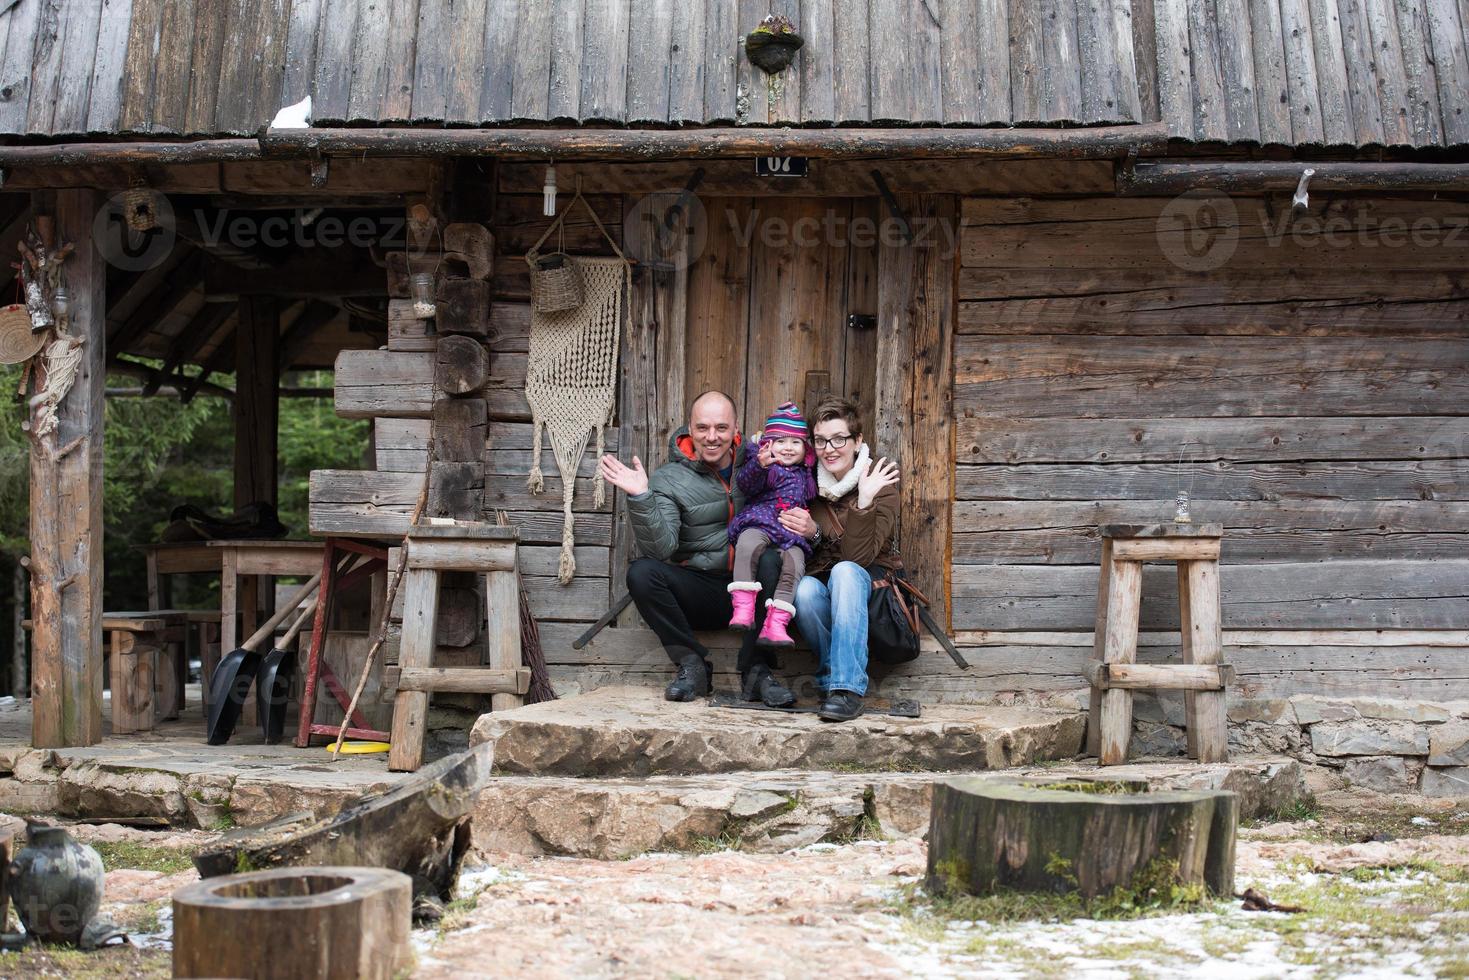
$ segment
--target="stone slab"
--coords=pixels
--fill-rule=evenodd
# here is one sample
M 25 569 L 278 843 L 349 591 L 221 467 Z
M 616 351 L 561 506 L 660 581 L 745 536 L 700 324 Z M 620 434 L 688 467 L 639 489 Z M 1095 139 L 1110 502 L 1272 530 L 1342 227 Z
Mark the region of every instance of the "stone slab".
M 702 702 L 670 703 L 658 691 L 637 687 L 610 687 L 574 697 L 483 715 L 471 731 L 471 743 L 493 742 L 498 771 L 526 775 L 635 776 L 789 769 L 942 770 L 993 770 L 1077 755 L 1081 748 L 1086 717 L 1080 712 L 1043 708 L 946 705 L 926 708 L 918 720 L 872 715 L 843 723 L 826 723 L 811 715 L 710 708 Z
M 1438 797 L 1469 798 L 1469 766 L 1439 768 L 1429 767 L 1423 771 L 1419 787 L 1420 793 L 1425 796 Z
M 905 837 L 926 834 L 933 784 L 948 774 L 929 772 L 861 772 L 783 771 L 601 779 L 560 776 L 496 776 L 477 800 L 473 824 L 474 846 L 485 854 L 563 855 L 613 860 L 651 851 L 682 851 L 727 846 L 766 853 L 859 836 Z M 1173 762 L 1136 763 L 1099 770 L 1095 763 L 1075 763 L 1010 771 L 1059 778 L 1143 780 L 1156 789 L 1224 789 L 1238 793 L 1244 818 L 1284 808 L 1300 796 L 1303 786 L 1300 764 L 1288 759 L 1251 759 L 1213 765 Z
M 1310 730 L 1312 750 L 1318 755 L 1331 757 L 1393 755 L 1426 756 L 1429 752 L 1429 736 L 1426 728 L 1406 720 L 1362 720 L 1357 721 L 1323 722 L 1313 725 Z

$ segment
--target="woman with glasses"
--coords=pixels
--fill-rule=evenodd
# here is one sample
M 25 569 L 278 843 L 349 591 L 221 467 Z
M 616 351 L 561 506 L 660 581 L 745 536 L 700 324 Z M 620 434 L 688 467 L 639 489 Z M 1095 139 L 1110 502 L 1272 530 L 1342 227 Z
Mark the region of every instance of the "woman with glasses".
M 857 407 L 850 400 L 833 398 L 823 402 L 810 414 L 819 494 L 809 511 L 794 509 L 783 512 L 780 520 L 790 529 L 813 540 L 813 554 L 796 591 L 796 622 L 803 637 L 819 654 L 821 667 L 816 681 L 824 697 L 818 716 L 827 721 L 846 721 L 861 715 L 867 686 L 867 620 L 873 568 L 894 569 L 902 566 L 894 540 L 899 516 L 898 467 L 884 458 L 874 462 L 864 441 Z

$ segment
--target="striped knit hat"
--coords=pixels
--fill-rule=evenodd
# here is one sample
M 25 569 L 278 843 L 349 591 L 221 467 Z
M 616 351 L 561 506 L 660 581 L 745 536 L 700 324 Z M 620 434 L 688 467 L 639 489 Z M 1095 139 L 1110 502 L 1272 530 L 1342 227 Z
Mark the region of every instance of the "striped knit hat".
M 786 437 L 807 440 L 809 435 L 807 424 L 799 409 L 794 403 L 787 401 L 779 406 L 767 420 L 761 436 L 763 442 Z

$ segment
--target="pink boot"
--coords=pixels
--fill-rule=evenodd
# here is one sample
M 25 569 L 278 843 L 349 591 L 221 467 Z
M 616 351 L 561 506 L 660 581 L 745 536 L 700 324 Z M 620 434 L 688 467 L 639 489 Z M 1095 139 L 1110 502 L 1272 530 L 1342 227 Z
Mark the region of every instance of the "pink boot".
M 731 582 L 727 589 L 731 596 L 733 614 L 728 627 L 733 630 L 748 630 L 753 627 L 756 608 L 756 600 L 760 586 L 758 582 Z
M 782 647 L 794 645 L 794 641 L 790 636 L 787 629 L 796 608 L 791 604 L 780 600 L 770 599 L 767 603 L 764 624 L 757 641 L 761 645 Z

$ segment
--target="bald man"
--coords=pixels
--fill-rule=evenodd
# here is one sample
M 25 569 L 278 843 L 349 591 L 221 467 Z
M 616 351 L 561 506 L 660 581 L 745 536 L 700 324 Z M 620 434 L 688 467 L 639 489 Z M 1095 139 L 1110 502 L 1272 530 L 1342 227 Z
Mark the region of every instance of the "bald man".
M 733 611 L 728 586 L 732 580 L 733 549 L 728 536 L 728 524 L 744 502 L 733 475 L 743 455 L 734 402 L 722 392 L 708 390 L 692 402 L 689 424 L 672 435 L 668 462 L 649 476 L 636 456 L 629 467 L 610 454 L 603 457 L 599 465 L 605 481 L 623 490 L 640 557 L 629 564 L 626 584 L 640 613 L 656 634 L 678 671 L 664 693 L 669 701 L 691 701 L 712 692 L 712 672 L 708 649 L 697 640 L 696 630 L 726 630 Z M 765 611 L 758 602 L 755 628 L 746 631 L 738 659 L 742 697 L 778 708 L 795 704 L 796 697 L 770 674 L 771 652 L 754 645 Z M 762 558 L 758 575 L 765 595 L 772 594 L 779 571 L 779 551 L 770 548 Z

